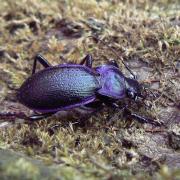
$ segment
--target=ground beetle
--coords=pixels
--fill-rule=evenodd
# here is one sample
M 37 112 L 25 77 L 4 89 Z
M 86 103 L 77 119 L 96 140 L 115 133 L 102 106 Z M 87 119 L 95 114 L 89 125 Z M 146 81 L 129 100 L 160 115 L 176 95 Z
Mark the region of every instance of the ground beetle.
M 53 66 L 43 57 L 40 54 L 35 57 L 32 74 L 22 85 L 19 90 L 17 96 L 19 102 L 38 113 L 30 117 L 30 119 L 35 120 L 43 118 L 51 115 L 59 111 L 63 110 L 67 110 L 78 107 L 85 106 L 91 107 L 96 109 L 99 105 L 105 104 L 109 106 L 118 107 L 117 101 L 126 98 L 130 98 L 135 101 L 139 97 L 141 97 L 141 87 L 137 80 L 125 77 L 120 70 L 116 61 L 114 60 L 109 61 L 107 64 L 103 65 L 93 68 L 92 65 L 93 60 L 91 55 L 88 54 L 79 64 L 64 64 Z M 131 113 L 131 115 L 142 122 L 150 123 L 155 125 L 154 121 L 148 119 L 135 114 Z M 36 66 L 37 62 L 43 65 L 44 69 L 36 73 Z

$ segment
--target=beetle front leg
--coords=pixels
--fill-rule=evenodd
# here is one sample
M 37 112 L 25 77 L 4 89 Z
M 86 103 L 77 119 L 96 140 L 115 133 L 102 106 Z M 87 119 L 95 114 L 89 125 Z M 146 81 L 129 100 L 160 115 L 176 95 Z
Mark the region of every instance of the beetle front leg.
M 135 113 L 132 113 L 129 109 L 125 108 L 124 111 L 124 115 L 133 117 L 134 118 L 141 123 L 146 123 L 151 124 L 157 126 L 163 125 L 162 124 L 162 123 L 155 121 L 152 119 L 145 117 L 139 115 Z
M 128 117 L 128 116 L 133 118 L 140 122 L 141 123 L 147 123 L 152 124 L 157 126 L 162 125 L 162 124 L 149 118 L 141 116 L 135 113 L 132 113 L 127 107 L 127 105 L 126 105 L 120 109 L 120 112 L 123 112 L 123 115 L 127 117 Z M 111 106 L 114 110 L 118 110 L 116 109 L 121 107 L 120 106 L 114 102 L 108 104 L 106 101 L 106 105 Z M 114 117 L 117 116 L 118 115 L 119 117 L 119 113 L 118 112 L 117 115 L 115 112 L 115 115 L 115 116 L 111 117 L 110 120 L 110 121 L 114 121 Z
M 80 65 L 83 65 L 85 63 L 86 66 L 91 68 L 92 67 L 93 59 L 91 55 L 89 54 L 88 54 L 81 60 Z
M 34 61 L 32 72 L 32 74 L 34 74 L 36 70 L 37 62 L 37 61 L 45 68 L 52 66 L 44 57 L 39 54 L 35 56 Z

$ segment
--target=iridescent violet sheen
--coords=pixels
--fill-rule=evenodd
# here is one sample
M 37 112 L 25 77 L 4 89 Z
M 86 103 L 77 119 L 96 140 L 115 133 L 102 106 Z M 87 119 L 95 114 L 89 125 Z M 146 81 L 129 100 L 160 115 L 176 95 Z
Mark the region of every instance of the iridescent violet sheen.
M 117 67 L 109 65 L 104 65 L 96 68 L 96 71 L 100 73 L 101 77 L 100 78 L 100 83 L 102 87 L 98 91 L 99 94 L 104 95 L 110 97 L 114 99 L 120 99 L 125 97 L 126 95 L 125 91 L 126 89 L 125 78 L 123 74 L 121 73 Z
M 101 88 L 99 81 L 99 75 L 92 69 L 85 66 L 79 65 L 73 65 L 67 64 L 69 65 L 60 65 L 44 69 L 34 74 L 26 80 L 20 88 L 17 96 L 19 101 L 23 104 L 31 109 L 41 112 L 53 112 L 61 110 L 65 110 L 87 104 L 91 102 L 96 98 L 95 94 L 97 90 Z

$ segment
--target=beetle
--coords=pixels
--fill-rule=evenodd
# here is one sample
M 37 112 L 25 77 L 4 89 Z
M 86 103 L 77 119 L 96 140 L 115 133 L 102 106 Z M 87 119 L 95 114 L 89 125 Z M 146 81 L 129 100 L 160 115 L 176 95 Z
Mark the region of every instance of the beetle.
M 135 101 L 139 98 L 142 98 L 141 90 L 141 86 L 137 80 L 132 78 L 127 77 L 121 72 L 117 63 L 115 60 L 111 60 L 106 64 L 95 67 L 92 67 L 93 61 L 92 56 L 88 54 L 81 60 L 80 64 L 62 64 L 53 66 L 41 55 L 39 54 L 35 57 L 32 71 L 32 75 L 22 84 L 18 91 L 17 96 L 18 101 L 22 104 L 38 113 L 30 117 L 31 120 L 35 120 L 44 118 L 56 113 L 59 111 L 68 110 L 79 107 L 91 107 L 95 109 L 103 104 L 117 108 L 120 108 L 116 102 L 125 98 L 129 98 Z M 144 123 L 157 124 L 153 121 L 148 119 L 135 114 L 136 113 L 131 113 L 132 116 Z M 36 73 L 37 62 L 38 62 L 45 68 L 37 72 Z M 127 111 L 128 113 L 131 111 Z

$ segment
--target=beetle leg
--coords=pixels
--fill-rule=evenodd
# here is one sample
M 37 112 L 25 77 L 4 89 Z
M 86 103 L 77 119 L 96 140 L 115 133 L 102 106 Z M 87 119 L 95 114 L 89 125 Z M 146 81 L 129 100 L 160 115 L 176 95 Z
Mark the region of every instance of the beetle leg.
M 57 112 L 54 112 L 52 113 L 39 114 L 35 114 L 29 117 L 29 120 L 34 121 L 43 119 L 51 116 Z
M 0 121 L 1 119 L 10 120 L 15 120 L 17 118 L 23 119 L 29 121 L 42 120 L 40 119 L 46 118 L 56 113 L 56 112 L 51 113 L 39 114 L 35 114 L 31 116 L 27 116 L 26 114 L 22 112 L 16 113 L 6 112 L 8 113 L 0 113 Z
M 96 100 L 88 104 L 81 106 L 84 107 L 96 110 L 101 109 L 102 105 L 102 102 L 97 100 L 96 102 Z
M 112 59 L 113 60 L 109 60 L 108 65 L 111 65 L 116 67 L 119 68 L 119 66 L 116 60 Z
M 83 65 L 85 63 L 86 66 L 91 67 L 92 67 L 93 59 L 91 55 L 89 54 L 88 54 L 81 60 L 80 65 Z
M 122 107 L 121 108 L 118 104 L 114 103 L 109 104 L 109 106 L 114 109 L 113 110 L 109 115 L 108 114 L 107 121 L 109 125 L 116 121 L 118 118 L 119 120 L 119 116 L 123 113 L 121 112 L 125 112 L 124 111 L 127 107 L 127 105 L 126 105 Z
M 25 113 L 21 112 L 15 113 L 17 112 L 10 113 L 12 112 L 7 112 L 3 113 L 0 113 L 0 119 L 9 120 L 15 120 L 16 118 L 25 119 L 23 120 L 28 120 L 28 117 Z
M 126 115 L 130 116 L 134 118 L 141 123 L 147 123 L 158 126 L 161 125 L 162 125 L 162 124 L 156 121 L 155 121 L 152 119 L 145 117 L 139 115 L 135 113 L 132 113 L 129 109 L 125 108 L 124 111 L 124 115 Z
M 32 74 L 34 74 L 36 70 L 37 62 L 37 61 L 45 68 L 52 66 L 44 57 L 39 54 L 35 56 L 34 61 L 32 72 Z
M 144 123 L 148 123 L 153 125 L 158 126 L 162 125 L 162 123 L 155 121 L 152 119 L 144 117 L 134 113 L 131 113 L 131 116 L 138 120 L 139 122 Z
M 119 105 L 113 100 L 109 98 L 105 97 L 101 95 L 100 94 L 99 98 L 105 105 L 114 109 L 120 108 L 119 107 Z
M 123 112 L 123 115 L 126 116 L 130 116 L 134 118 L 138 121 L 142 123 L 147 123 L 152 124 L 158 126 L 163 124 L 161 123 L 160 123 L 156 121 L 155 121 L 152 119 L 145 117 L 139 115 L 135 113 L 132 113 L 127 107 L 127 105 L 126 105 L 120 109 L 120 112 Z M 120 106 L 114 102 L 107 103 L 107 101 L 105 104 L 112 107 L 114 110 L 114 111 L 118 109 L 116 108 L 120 108 Z M 111 120 L 112 122 L 111 118 L 112 120 L 114 116 L 110 118 L 110 122 Z M 115 111 L 114 114 L 116 115 Z M 119 113 L 118 114 L 119 116 Z

